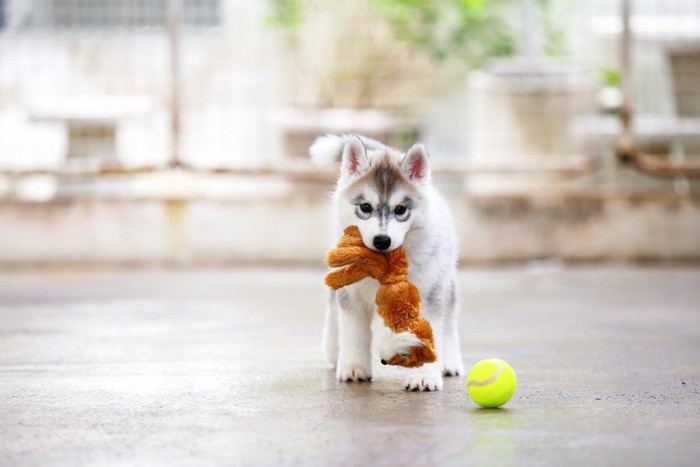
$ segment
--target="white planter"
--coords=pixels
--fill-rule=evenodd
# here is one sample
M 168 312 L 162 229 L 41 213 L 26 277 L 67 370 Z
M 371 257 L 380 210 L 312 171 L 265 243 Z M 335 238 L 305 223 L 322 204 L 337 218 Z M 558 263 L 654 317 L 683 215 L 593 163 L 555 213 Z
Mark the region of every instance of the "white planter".
M 551 167 L 576 157 L 576 148 L 571 128 L 574 118 L 579 115 L 593 113 L 596 105 L 595 96 L 598 88 L 587 72 L 573 68 L 529 65 L 513 62 L 470 74 L 469 81 L 472 116 L 469 132 L 471 165 L 490 167 L 536 167 L 540 165 Z M 514 188 L 532 184 L 525 179 L 519 181 L 513 176 L 490 176 L 477 178 L 470 184 L 470 188 Z M 531 181 L 537 186 L 543 180 L 531 180 L 533 176 L 529 175 Z

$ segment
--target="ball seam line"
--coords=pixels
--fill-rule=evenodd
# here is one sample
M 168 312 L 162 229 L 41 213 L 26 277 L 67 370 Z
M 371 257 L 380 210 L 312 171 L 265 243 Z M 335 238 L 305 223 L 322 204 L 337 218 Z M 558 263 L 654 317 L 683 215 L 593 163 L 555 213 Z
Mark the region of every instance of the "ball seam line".
M 473 386 L 478 387 L 486 386 L 495 382 L 501 374 L 503 369 L 501 362 L 496 362 L 498 367 L 495 373 L 485 381 L 468 381 L 468 388 Z

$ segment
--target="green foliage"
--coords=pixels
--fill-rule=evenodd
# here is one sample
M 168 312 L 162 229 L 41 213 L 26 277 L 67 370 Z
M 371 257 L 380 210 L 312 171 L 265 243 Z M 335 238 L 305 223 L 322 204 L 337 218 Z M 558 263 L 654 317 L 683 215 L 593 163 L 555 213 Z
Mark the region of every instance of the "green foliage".
M 516 53 L 517 45 L 513 25 L 506 20 L 508 13 L 518 12 L 519 0 L 366 0 L 391 26 L 396 37 L 430 53 L 435 60 L 439 62 L 454 58 L 475 67 L 481 66 L 490 57 L 508 56 Z M 566 55 L 566 32 L 556 17 L 555 6 L 560 14 L 577 0 L 536 0 L 537 13 L 543 36 L 544 54 L 551 57 Z M 323 0 L 267 0 L 270 6 L 269 23 L 291 31 L 302 24 L 305 9 L 322 7 Z
M 489 57 L 512 55 L 516 49 L 516 42 L 512 33 L 512 29 L 502 17 L 502 6 L 513 3 L 513 0 L 368 0 L 369 4 L 390 24 L 397 38 L 428 52 L 437 62 L 453 58 L 478 67 Z M 268 0 L 270 7 L 269 23 L 284 29 L 291 30 L 302 24 L 305 8 L 309 7 L 310 0 Z
M 270 7 L 270 14 L 267 19 L 270 24 L 287 29 L 295 28 L 300 24 L 302 15 L 301 2 L 304 0 L 268 0 Z
M 429 52 L 436 61 L 444 61 L 450 58 L 455 58 L 468 63 L 473 66 L 480 66 L 488 57 L 512 55 L 515 51 L 515 43 L 510 26 L 502 18 L 502 6 L 510 2 L 506 0 L 371 0 L 371 2 L 392 26 L 397 37 Z
M 543 51 L 546 56 L 553 57 L 560 57 L 566 55 L 566 33 L 564 29 L 553 13 L 553 0 L 537 0 L 538 16 L 542 30 L 544 47 Z M 558 5 L 561 7 L 561 3 Z
M 278 30 L 291 68 L 294 72 L 289 79 L 295 89 L 292 95 L 300 102 L 315 102 L 312 105 L 362 108 L 383 105 L 387 102 L 399 102 L 408 95 L 413 95 L 426 83 L 436 82 L 433 78 L 439 73 L 449 74 L 483 66 L 489 58 L 515 55 L 519 46 L 516 35 L 523 24 L 521 0 L 267 0 L 269 11 L 267 22 Z M 544 47 L 535 53 L 557 56 L 565 53 L 565 31 L 556 18 L 565 14 L 563 5 L 579 0 L 535 0 L 536 17 L 540 27 L 532 33 L 544 35 L 536 42 Z M 443 66 L 429 66 L 429 58 Z
M 602 84 L 607 87 L 620 87 L 621 83 L 621 75 L 618 69 L 612 68 L 601 68 L 598 73 L 599 74 L 599 78 Z

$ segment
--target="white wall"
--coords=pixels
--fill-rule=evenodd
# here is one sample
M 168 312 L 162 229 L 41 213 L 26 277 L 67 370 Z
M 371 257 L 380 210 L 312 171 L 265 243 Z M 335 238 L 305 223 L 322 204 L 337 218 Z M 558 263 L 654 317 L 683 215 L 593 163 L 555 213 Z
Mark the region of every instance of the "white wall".
M 180 199 L 144 200 L 76 199 L 48 202 L 0 201 L 0 266 L 75 263 L 134 263 L 165 262 L 177 264 L 274 261 L 323 263 L 328 246 L 333 242 L 325 188 L 305 189 L 298 185 L 291 185 L 271 196 L 252 198 L 244 196 L 218 200 L 189 201 Z M 576 260 L 700 260 L 700 205 L 695 198 L 675 195 L 580 193 L 563 196 L 550 194 L 530 195 L 471 196 L 452 192 L 447 196 L 454 212 L 460 245 L 460 259 L 465 262 L 504 261 L 556 258 Z

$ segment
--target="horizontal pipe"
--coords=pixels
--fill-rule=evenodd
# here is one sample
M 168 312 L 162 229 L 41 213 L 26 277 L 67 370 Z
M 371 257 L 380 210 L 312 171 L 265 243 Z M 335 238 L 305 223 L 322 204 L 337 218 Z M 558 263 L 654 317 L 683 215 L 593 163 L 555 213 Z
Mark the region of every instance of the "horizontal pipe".
M 640 153 L 633 153 L 631 154 L 626 154 L 624 161 L 630 164 L 638 170 L 648 175 L 664 178 L 686 177 L 691 178 L 700 178 L 700 163 L 687 162 L 679 163 L 675 163 L 664 160 L 659 160 L 659 157 L 650 156 Z
M 65 177 L 91 177 L 136 175 L 177 171 L 185 173 L 202 174 L 212 174 L 250 176 L 280 176 L 292 178 L 324 178 L 335 179 L 338 174 L 338 167 L 320 167 L 309 164 L 265 166 L 259 167 L 202 167 L 180 164 L 174 167 L 146 166 L 129 168 L 119 167 L 106 167 L 94 170 L 33 169 L 23 170 L 0 170 L 0 175 L 17 177 L 47 175 Z M 437 165 L 433 166 L 432 171 L 435 175 L 444 176 L 502 175 L 521 175 L 525 174 L 542 175 L 552 174 L 563 176 L 579 176 L 587 174 L 595 170 L 595 165 L 589 157 L 580 162 L 568 164 L 527 165 L 515 166 L 469 166 Z

